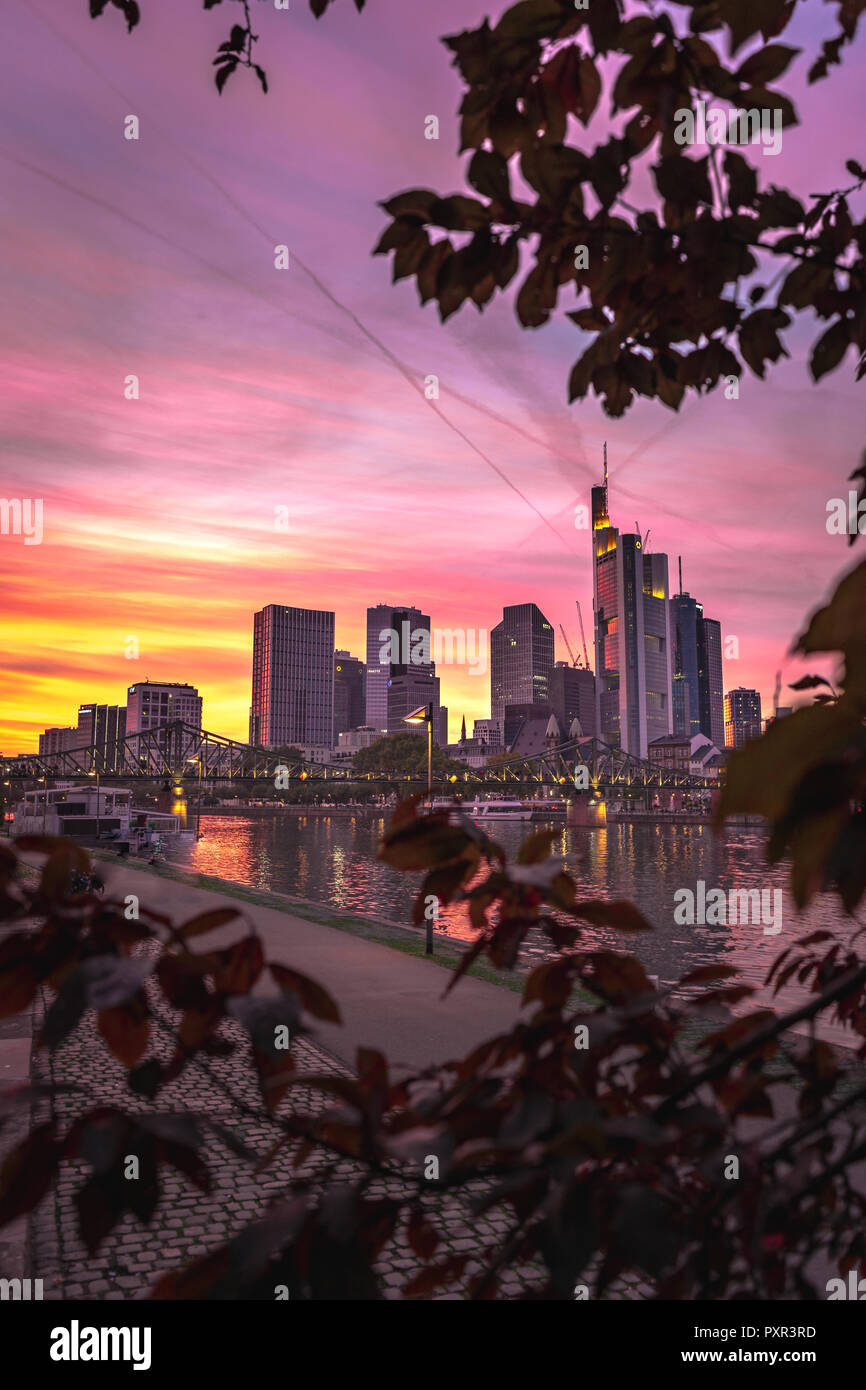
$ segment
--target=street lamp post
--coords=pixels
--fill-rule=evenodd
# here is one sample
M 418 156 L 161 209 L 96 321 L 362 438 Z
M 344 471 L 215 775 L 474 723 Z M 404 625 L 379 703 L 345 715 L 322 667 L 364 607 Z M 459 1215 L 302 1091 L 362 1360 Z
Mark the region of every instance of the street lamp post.
M 198 757 L 188 758 L 187 762 L 194 762 L 198 763 L 198 782 L 197 805 L 196 837 L 196 841 L 201 838 L 200 831 L 201 804 L 202 798 L 202 783 L 203 761 L 200 754 Z
M 427 801 L 432 810 L 432 741 L 433 703 L 431 702 L 418 708 L 408 715 L 402 721 L 411 724 L 426 723 L 428 736 L 427 779 Z M 425 954 L 433 955 L 433 917 L 426 917 L 426 937 Z
M 96 780 L 96 838 L 98 841 L 100 826 L 100 772 L 98 770 L 89 772 L 88 776 L 95 776 Z

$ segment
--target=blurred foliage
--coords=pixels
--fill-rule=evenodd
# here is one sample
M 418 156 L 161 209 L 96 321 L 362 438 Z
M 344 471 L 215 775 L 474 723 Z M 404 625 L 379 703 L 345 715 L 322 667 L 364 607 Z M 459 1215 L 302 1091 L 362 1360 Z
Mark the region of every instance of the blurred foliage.
M 843 578 L 829 602 L 817 611 L 791 650 L 797 654 L 841 653 L 843 665 L 839 678 L 840 693 L 828 695 L 822 691 L 812 703 L 771 724 L 764 737 L 731 754 L 718 813 L 719 821 L 740 811 L 764 815 L 771 824 L 770 859 L 776 862 L 788 853 L 792 860 L 792 891 L 799 907 L 805 907 L 817 891 L 836 890 L 847 913 L 854 913 L 866 890 L 866 622 L 866 560 Z M 830 684 L 822 677 L 806 676 L 796 683 L 794 689 L 819 689 Z

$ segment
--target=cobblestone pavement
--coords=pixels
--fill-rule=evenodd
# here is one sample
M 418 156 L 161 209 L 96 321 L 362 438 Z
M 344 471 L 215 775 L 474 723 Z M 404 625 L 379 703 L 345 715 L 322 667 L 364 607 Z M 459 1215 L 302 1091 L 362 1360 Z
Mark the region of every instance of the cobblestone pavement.
M 83 1163 L 64 1162 L 57 1185 L 30 1217 L 31 1276 L 43 1279 L 46 1299 L 142 1299 L 159 1276 L 215 1248 L 263 1213 L 271 1202 L 287 1193 L 295 1144 L 287 1145 L 273 1164 L 259 1174 L 209 1129 L 202 1151 L 213 1181 L 212 1191 L 205 1195 L 173 1168 L 160 1165 L 161 1199 L 149 1226 L 127 1213 L 91 1258 L 78 1236 L 75 1197 L 89 1169 Z M 272 1146 L 276 1131 L 266 1119 L 241 1118 L 216 1080 L 262 1115 L 259 1092 L 245 1033 L 234 1020 L 222 1024 L 222 1034 L 239 1045 L 232 1057 L 206 1059 L 213 1080 L 194 1062 L 151 1103 L 128 1090 L 124 1068 L 109 1054 L 95 1028 L 95 1015 L 90 1011 L 55 1053 L 34 1053 L 32 1080 L 83 1087 L 77 1092 L 60 1092 L 34 1109 L 33 1123 L 41 1123 L 50 1117 L 52 1105 L 62 1133 L 77 1114 L 97 1104 L 116 1104 L 131 1112 L 193 1112 L 231 1128 L 244 1145 L 262 1155 Z M 444 1204 L 433 1199 L 429 1213 L 443 1240 L 435 1259 L 471 1252 L 502 1237 L 509 1227 L 506 1213 L 493 1212 L 479 1220 L 459 1198 Z M 376 1267 L 385 1298 L 398 1299 L 408 1278 L 422 1267 L 400 1230 L 384 1249 Z M 292 1041 L 293 1056 L 301 1069 L 350 1076 L 349 1068 L 308 1037 Z M 511 1299 L 540 1284 L 541 1268 L 529 1265 L 508 1271 L 498 1297 Z M 307 1113 L 324 1110 L 331 1102 L 317 1092 L 297 1089 L 282 1101 L 279 1114 L 290 1113 L 292 1106 Z M 636 1278 L 623 1281 L 607 1296 L 617 1298 L 651 1298 L 652 1290 Z M 465 1278 L 481 1266 L 474 1261 L 461 1279 L 435 1295 L 437 1299 L 458 1300 L 465 1297 Z M 157 1034 L 149 1052 L 168 1058 L 172 1044 Z M 369 1189 L 373 1196 L 396 1190 L 390 1178 Z M 300 1171 L 307 1176 L 317 1161 L 314 1157 Z M 159 1010 L 166 1021 L 171 1019 L 162 1001 Z

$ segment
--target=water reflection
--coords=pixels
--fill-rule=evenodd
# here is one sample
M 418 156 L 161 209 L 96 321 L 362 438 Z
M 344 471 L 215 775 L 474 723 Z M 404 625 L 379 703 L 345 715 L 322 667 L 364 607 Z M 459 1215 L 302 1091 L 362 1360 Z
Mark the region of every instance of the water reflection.
M 586 928 L 586 944 L 633 951 L 662 983 L 700 965 L 719 961 L 736 966 L 748 984 L 761 985 L 774 956 L 800 935 L 820 927 L 838 929 L 845 919 L 832 899 L 825 895 L 800 916 L 786 888 L 787 866 L 768 866 L 763 860 L 763 837 L 755 828 L 729 828 L 719 837 L 706 825 L 616 824 L 594 830 L 550 824 L 557 832 L 553 850 L 576 880 L 581 895 L 632 899 L 655 926 L 655 931 L 627 938 L 605 928 Z M 396 873 L 377 861 L 378 842 L 386 823 L 383 816 L 365 811 L 357 815 L 301 816 L 278 814 L 257 817 L 201 815 L 202 839 L 174 851 L 170 858 L 199 873 L 326 904 L 343 911 L 408 923 L 422 875 Z M 709 889 L 782 889 L 782 931 L 777 935 L 766 935 L 759 924 L 682 925 L 673 921 L 676 890 L 694 889 L 701 878 Z M 457 941 L 474 938 L 465 906 L 443 907 L 438 927 Z M 526 825 L 498 822 L 493 835 L 511 855 L 528 832 Z M 527 941 L 525 966 L 548 953 L 543 937 Z M 785 989 L 780 999 L 785 1006 L 803 1000 L 803 992 L 795 985 Z M 768 996 L 746 1001 L 745 1008 L 772 1002 Z M 824 1030 L 824 1036 L 841 1038 L 841 1030 Z M 845 933 L 850 936 L 857 927 L 846 922 Z

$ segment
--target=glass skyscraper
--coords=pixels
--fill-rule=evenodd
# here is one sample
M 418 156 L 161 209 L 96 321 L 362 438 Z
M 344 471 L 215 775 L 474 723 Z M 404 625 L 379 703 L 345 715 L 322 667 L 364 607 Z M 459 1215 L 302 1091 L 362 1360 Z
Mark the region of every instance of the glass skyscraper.
M 703 618 L 698 627 L 698 651 L 700 718 L 700 729 L 719 750 L 725 747 L 725 731 L 721 626 L 718 620 Z
M 646 758 L 648 743 L 672 731 L 673 710 L 671 670 L 672 660 L 667 555 L 645 553 L 640 534 L 621 533 L 611 525 L 608 508 L 607 458 L 605 449 L 604 483 L 592 489 L 597 715 L 598 738 L 638 757 Z
M 268 605 L 254 616 L 253 669 L 249 740 L 251 744 L 269 747 L 310 745 L 330 748 L 333 744 L 334 664 L 334 630 L 335 616 L 333 612 Z
M 422 704 L 432 703 L 434 707 L 434 737 L 438 737 L 440 702 L 440 691 L 431 649 L 431 617 L 413 606 L 381 604 L 367 609 L 366 724 L 382 732 L 405 732 L 404 717 Z
M 548 702 L 550 675 L 554 665 L 554 634 L 552 626 L 534 602 L 504 607 L 502 620 L 490 633 L 491 716 L 503 729 L 506 705 L 544 704 Z

